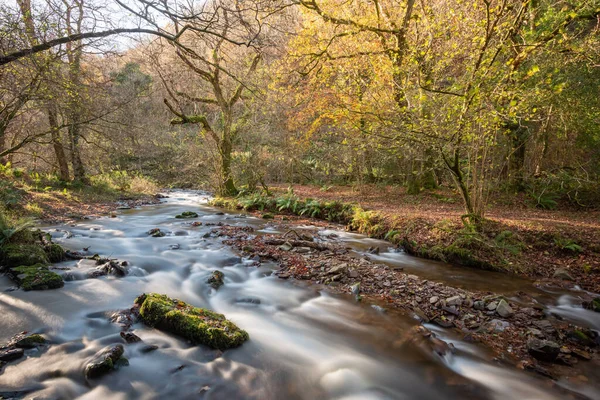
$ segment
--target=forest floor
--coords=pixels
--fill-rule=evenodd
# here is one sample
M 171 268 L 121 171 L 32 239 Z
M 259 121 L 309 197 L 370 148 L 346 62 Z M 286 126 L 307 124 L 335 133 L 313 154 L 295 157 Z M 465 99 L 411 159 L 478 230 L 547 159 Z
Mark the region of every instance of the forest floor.
M 0 195 L 5 211 L 12 219 L 27 218 L 37 219 L 49 223 L 66 222 L 92 216 L 109 215 L 113 214 L 117 208 L 131 208 L 146 204 L 150 204 L 159 202 L 155 195 L 157 188 L 150 184 L 131 189 L 121 190 L 108 183 L 75 186 L 54 181 L 46 181 L 42 179 L 34 180 L 29 176 L 17 177 L 5 176 L 0 179 Z
M 534 208 L 523 195 L 496 196 L 490 204 L 485 216 L 484 232 L 494 246 L 469 244 L 469 251 L 480 261 L 494 269 L 541 280 L 540 284 L 551 284 L 561 286 L 579 285 L 586 290 L 600 292 L 600 210 L 577 210 L 567 209 L 545 210 Z M 464 244 L 463 225 L 461 220 L 464 210 L 459 195 L 448 189 L 424 192 L 418 195 L 408 195 L 405 188 L 389 186 L 366 185 L 356 188 L 348 186 L 336 186 L 321 188 L 317 186 L 295 185 L 292 190 L 300 198 L 355 203 L 367 210 L 373 210 L 383 214 L 386 225 L 391 229 L 401 226 L 405 228 L 407 238 L 414 245 L 411 252 L 425 257 L 438 258 L 434 250 L 441 246 L 447 247 L 459 243 Z M 274 185 L 273 189 L 277 194 L 287 191 L 287 185 Z M 501 232 L 509 232 L 511 237 L 502 243 L 498 239 Z

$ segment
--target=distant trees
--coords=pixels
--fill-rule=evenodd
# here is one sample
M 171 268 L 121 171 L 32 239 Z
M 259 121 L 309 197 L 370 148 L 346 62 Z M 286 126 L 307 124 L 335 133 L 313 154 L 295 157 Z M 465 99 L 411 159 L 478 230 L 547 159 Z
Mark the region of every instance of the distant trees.
M 548 193 L 563 190 L 574 204 L 588 204 L 584 198 L 600 174 L 599 95 L 600 65 L 600 6 L 596 0 L 556 1 L 477 0 L 473 2 L 430 0 L 349 0 L 213 0 L 209 1 L 117 0 L 110 6 L 121 11 L 114 15 L 98 0 L 15 0 L 14 5 L 0 5 L 0 158 L 56 172 L 64 180 L 86 181 L 88 175 L 111 168 L 135 169 L 165 179 L 181 178 L 184 184 L 211 184 L 219 193 L 232 195 L 245 185 L 252 190 L 261 179 L 325 184 L 379 182 L 404 184 L 410 194 L 449 183 L 462 197 L 467 221 L 476 222 L 484 216 L 490 192 L 501 190 L 528 192 L 537 204 L 553 204 L 543 200 Z M 134 34 L 134 40 L 116 47 L 102 38 Z M 126 11 L 125 23 L 110 17 Z
M 597 43 L 599 7 L 596 2 L 580 1 L 567 6 L 560 2 L 527 2 L 504 0 L 483 0 L 472 3 L 437 1 L 414 2 L 410 0 L 402 2 L 375 1 L 371 3 L 322 0 L 298 0 L 299 5 L 313 14 L 305 15 L 302 36 L 305 40 L 296 41 L 290 53 L 301 53 L 314 87 L 322 86 L 337 97 L 352 87 L 360 88 L 344 106 L 351 114 L 362 115 L 356 129 L 364 132 L 365 116 L 375 121 L 380 128 L 369 133 L 364 140 L 378 141 L 381 136 L 394 138 L 396 147 L 417 146 L 422 149 L 417 158 L 426 162 L 432 152 L 437 153 L 463 199 L 466 213 L 473 222 L 483 217 L 491 184 L 509 169 L 509 179 L 518 187 L 523 187 L 525 156 L 532 130 L 547 130 L 542 110 L 548 110 L 549 104 L 540 104 L 541 99 L 528 91 L 566 90 L 569 83 L 560 84 L 560 72 L 537 65 L 540 59 L 560 60 L 574 48 Z M 586 61 L 581 57 L 578 68 L 598 69 L 596 52 Z M 529 83 L 537 79 L 537 73 L 545 77 L 534 89 Z M 371 102 L 371 112 L 356 100 Z M 379 96 L 369 98 L 368 93 L 374 89 Z M 353 75 L 357 86 L 350 84 Z M 350 115 L 346 121 L 358 118 Z

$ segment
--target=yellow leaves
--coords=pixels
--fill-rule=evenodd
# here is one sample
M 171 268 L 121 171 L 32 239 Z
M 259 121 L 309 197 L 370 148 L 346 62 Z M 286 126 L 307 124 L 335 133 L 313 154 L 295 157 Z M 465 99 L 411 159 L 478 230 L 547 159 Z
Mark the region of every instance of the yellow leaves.
M 540 71 L 540 68 L 536 65 L 529 69 L 528 73 L 527 71 L 527 76 L 530 77 L 534 75 Z

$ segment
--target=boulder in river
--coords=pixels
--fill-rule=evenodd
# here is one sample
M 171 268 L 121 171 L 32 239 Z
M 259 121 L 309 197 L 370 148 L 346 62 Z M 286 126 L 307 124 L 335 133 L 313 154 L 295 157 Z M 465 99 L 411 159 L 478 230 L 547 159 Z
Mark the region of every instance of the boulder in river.
M 175 218 L 182 219 L 193 218 L 197 218 L 198 216 L 198 214 L 194 212 L 190 211 L 185 211 L 180 214 L 176 215 Z
M 10 341 L 9 346 L 13 346 L 19 348 L 25 348 L 27 349 L 36 347 L 47 343 L 47 341 L 42 335 L 38 334 L 28 334 L 25 332 L 14 336 Z
M 214 270 L 208 279 L 207 281 L 215 290 L 221 287 L 224 283 L 224 276 L 223 272 L 216 270 Z
M 535 358 L 542 361 L 551 362 L 555 360 L 558 356 L 560 352 L 560 347 L 557 343 L 547 340 L 543 340 L 535 338 L 532 338 L 527 341 L 527 349 L 530 354 Z
M 172 299 L 164 295 L 150 293 L 139 296 L 135 301 L 135 305 L 139 306 L 139 314 L 144 323 L 152 327 L 179 335 L 195 344 L 203 344 L 215 349 L 224 350 L 240 346 L 244 342 L 249 339 L 248 333 L 238 327 L 232 322 L 226 319 L 225 316 L 206 309 L 195 307 L 177 299 Z
M 4 266 L 8 268 L 24 266 L 29 266 L 39 264 L 47 265 L 49 262 L 48 256 L 41 245 L 33 244 L 10 244 L 2 247 L 2 261 Z
M 120 343 L 107 349 L 105 349 L 96 354 L 92 360 L 85 366 L 84 374 L 87 379 L 91 379 L 99 377 L 113 370 L 118 366 L 127 364 L 126 359 L 123 360 L 124 348 Z
M 152 237 L 163 237 L 167 235 L 158 228 L 154 228 L 150 230 L 146 233 Z
M 42 264 L 36 264 L 31 266 L 21 266 L 10 269 L 8 273 L 19 285 L 23 290 L 43 290 L 60 288 L 64 286 L 64 282 L 62 277 L 54 272 L 50 271 L 46 265 Z

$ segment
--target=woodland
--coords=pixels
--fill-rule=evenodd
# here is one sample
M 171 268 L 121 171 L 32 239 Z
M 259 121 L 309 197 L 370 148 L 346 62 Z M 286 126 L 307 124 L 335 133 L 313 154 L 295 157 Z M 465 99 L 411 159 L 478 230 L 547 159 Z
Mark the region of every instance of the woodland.
M 188 397 L 215 390 L 214 398 L 553 398 L 598 398 L 600 330 L 600 0 L 0 0 L 0 273 L 0 340 L 9 340 L 0 347 L 0 398 L 77 398 L 90 390 L 89 398 Z M 29 292 L 52 289 L 46 297 Z M 206 346 L 193 354 L 190 345 Z

